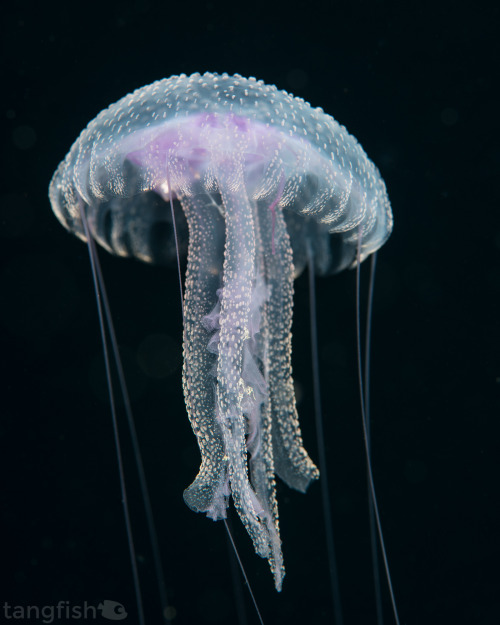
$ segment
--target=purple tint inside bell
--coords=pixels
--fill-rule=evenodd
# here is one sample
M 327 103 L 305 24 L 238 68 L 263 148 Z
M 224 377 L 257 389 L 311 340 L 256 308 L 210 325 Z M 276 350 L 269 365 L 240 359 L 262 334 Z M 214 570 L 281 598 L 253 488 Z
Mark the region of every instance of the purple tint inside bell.
M 277 150 L 280 150 L 280 160 L 283 166 L 290 159 L 296 162 L 298 153 L 304 149 L 296 139 L 287 138 L 277 129 L 236 114 L 205 113 L 195 115 L 165 123 L 153 138 L 148 138 L 146 143 L 139 149 L 127 153 L 125 158 L 141 169 L 147 172 L 150 180 L 154 180 L 153 186 L 165 198 L 167 188 L 185 188 L 204 178 L 210 169 L 219 169 L 225 162 L 230 176 L 230 170 L 237 162 L 241 164 L 245 171 L 247 182 L 250 186 L 258 173 L 262 174 L 262 169 L 271 162 Z M 170 175 L 170 185 L 166 180 Z

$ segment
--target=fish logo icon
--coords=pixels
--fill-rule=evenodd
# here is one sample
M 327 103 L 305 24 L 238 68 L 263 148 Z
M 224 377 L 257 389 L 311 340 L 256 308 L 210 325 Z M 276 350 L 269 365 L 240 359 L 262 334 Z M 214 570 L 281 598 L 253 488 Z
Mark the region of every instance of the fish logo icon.
M 110 600 L 104 600 L 103 602 L 99 603 L 98 608 L 101 612 L 102 617 L 111 620 L 121 620 L 125 619 L 128 615 L 124 607 L 121 603 Z

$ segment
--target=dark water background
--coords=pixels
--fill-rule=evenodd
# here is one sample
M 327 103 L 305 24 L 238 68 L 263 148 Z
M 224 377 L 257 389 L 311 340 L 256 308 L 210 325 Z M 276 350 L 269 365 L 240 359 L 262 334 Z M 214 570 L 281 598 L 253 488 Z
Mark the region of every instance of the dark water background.
M 134 89 L 171 74 L 214 71 L 256 76 L 324 108 L 354 134 L 380 169 L 387 184 L 395 216 L 395 232 L 380 254 L 374 315 L 372 400 L 374 474 L 401 622 L 410 625 L 500 624 L 499 522 L 500 312 L 500 225 L 497 187 L 499 178 L 497 5 L 442 2 L 393 4 L 389 2 L 240 4 L 108 1 L 99 3 L 12 3 L 2 8 L 2 184 L 0 192 L 0 322 L 1 326 L 0 465 L 0 603 L 14 605 L 94 604 L 107 598 L 125 604 L 130 624 L 136 621 L 111 422 L 105 396 L 100 340 L 86 247 L 63 230 L 51 212 L 46 192 L 52 173 L 83 127 L 102 109 Z M 237 623 L 224 527 L 188 510 L 181 493 L 198 471 L 198 453 L 183 404 L 180 363 L 181 322 L 176 273 L 101 254 L 128 376 L 158 529 L 169 594 L 179 624 Z M 375 623 L 369 552 L 365 474 L 357 393 L 354 327 L 354 272 L 318 281 L 318 313 L 326 440 L 345 623 Z M 333 623 L 318 483 L 304 496 L 279 485 L 279 507 L 287 575 L 281 595 L 275 593 L 268 567 L 253 552 L 246 534 L 235 519 L 236 540 L 267 624 Z M 300 416 L 307 448 L 316 460 L 308 332 L 307 279 L 297 281 L 294 332 L 294 372 L 301 389 Z M 148 623 L 160 623 L 149 547 L 126 436 L 125 456 Z M 168 335 L 170 374 L 160 379 L 145 375 L 136 357 L 147 336 Z M 257 622 L 248 605 L 248 624 Z

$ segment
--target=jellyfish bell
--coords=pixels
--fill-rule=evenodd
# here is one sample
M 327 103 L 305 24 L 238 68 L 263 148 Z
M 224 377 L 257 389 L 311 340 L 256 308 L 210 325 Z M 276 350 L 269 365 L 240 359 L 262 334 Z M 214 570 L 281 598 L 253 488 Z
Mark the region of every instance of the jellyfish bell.
M 195 481 L 183 492 L 187 506 L 216 520 L 224 518 L 231 498 L 258 554 L 268 559 L 278 591 L 281 587 L 284 573 L 275 485 L 276 474 L 289 486 L 303 492 L 320 474 L 304 448 L 298 420 L 291 369 L 291 333 L 294 279 L 310 261 L 318 274 L 334 273 L 352 265 L 379 249 L 391 234 L 392 215 L 384 181 L 357 141 L 329 115 L 298 98 L 251 78 L 208 73 L 171 77 L 135 91 L 99 114 L 85 129 L 55 173 L 49 188 L 52 208 L 65 228 L 85 240 L 84 211 L 92 238 L 111 253 L 161 264 L 175 258 L 174 226 L 169 205 L 174 202 L 181 205 L 180 228 L 187 223 L 188 243 L 183 308 L 184 334 L 183 386 L 187 412 L 201 452 L 201 466 Z
M 197 182 L 209 193 L 217 188 L 216 168 L 236 174 L 236 164 L 244 170 L 246 192 L 253 201 L 273 198 L 283 178 L 286 182 L 279 203 L 280 208 L 303 217 L 299 224 L 313 224 L 327 242 L 333 233 L 341 234 L 337 247 L 342 250 L 342 258 L 328 265 L 322 257 L 324 273 L 342 269 L 355 261 L 356 226 L 363 224 L 361 261 L 384 244 L 392 229 L 392 215 L 384 183 L 377 169 L 354 138 L 330 116 L 300 99 L 254 79 L 206 73 L 165 79 L 137 90 L 100 113 L 82 133 L 56 171 L 50 186 L 50 198 L 54 212 L 65 227 L 81 238 L 85 239 L 78 204 L 80 198 L 85 202 L 93 234 L 104 247 L 115 254 L 138 257 L 147 261 L 153 261 L 151 243 L 144 231 L 134 232 L 133 226 L 152 226 L 135 208 L 138 197 L 152 190 L 165 198 L 171 194 L 189 196 L 199 191 Z M 291 240 L 298 257 L 299 247 L 296 235 Z

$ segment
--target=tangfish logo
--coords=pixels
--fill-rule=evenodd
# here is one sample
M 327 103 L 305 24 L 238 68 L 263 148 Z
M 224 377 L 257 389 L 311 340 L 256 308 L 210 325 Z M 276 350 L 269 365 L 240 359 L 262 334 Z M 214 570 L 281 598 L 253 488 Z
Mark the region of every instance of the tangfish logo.
M 105 618 L 111 620 L 121 620 L 125 619 L 128 615 L 124 607 L 121 603 L 110 600 L 105 600 L 97 606 L 101 611 L 101 615 Z

